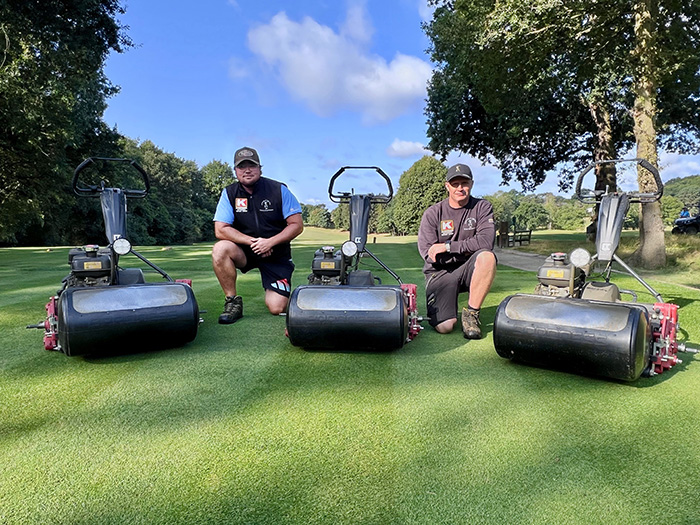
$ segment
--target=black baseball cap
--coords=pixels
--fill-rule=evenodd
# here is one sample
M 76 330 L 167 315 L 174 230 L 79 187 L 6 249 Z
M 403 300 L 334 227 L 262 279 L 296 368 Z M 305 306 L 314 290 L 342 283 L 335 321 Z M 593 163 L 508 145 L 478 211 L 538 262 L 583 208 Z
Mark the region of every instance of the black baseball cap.
M 449 182 L 455 178 L 460 177 L 467 178 L 465 179 L 473 180 L 471 169 L 467 165 L 463 164 L 455 164 L 448 169 L 446 178 L 446 182 Z
M 258 154 L 256 150 L 252 148 L 248 147 L 244 147 L 237 150 L 234 155 L 234 167 L 237 167 L 241 162 L 245 161 L 249 161 L 254 163 L 259 166 L 260 162 Z

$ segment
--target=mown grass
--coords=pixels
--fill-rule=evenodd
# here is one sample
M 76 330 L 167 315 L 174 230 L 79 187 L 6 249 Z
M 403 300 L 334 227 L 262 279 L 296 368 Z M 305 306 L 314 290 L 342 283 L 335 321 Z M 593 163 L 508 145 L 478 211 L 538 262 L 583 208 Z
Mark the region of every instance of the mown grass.
M 700 523 L 698 472 L 700 468 L 700 359 L 689 356 L 668 374 L 627 384 L 517 365 L 497 357 L 492 344 L 492 323 L 497 305 L 507 294 L 533 290 L 534 275 L 502 266 L 482 314 L 485 339 L 466 342 L 459 333 L 441 336 L 428 329 L 398 352 L 308 352 L 291 346 L 284 336 L 284 319 L 266 314 L 257 271 L 239 278 L 240 290 L 245 299 L 245 318 L 230 327 L 216 324 L 223 298 L 210 267 L 209 244 L 167 249 L 147 248 L 140 250 L 175 277 L 191 277 L 204 320 L 196 340 L 183 348 L 102 358 L 72 358 L 42 350 L 41 331 L 26 331 L 23 325 L 41 320 L 45 303 L 67 271 L 67 249 L 0 249 L 0 523 L 587 523 Z M 424 287 L 414 238 L 370 237 L 371 249 L 407 281 Z M 652 280 L 659 291 L 681 305 L 681 317 L 690 345 L 700 343 L 700 292 Z M 295 285 L 305 283 L 313 251 L 321 244 L 340 244 L 347 234 L 309 229 L 295 244 Z M 634 289 L 634 283 L 623 278 L 621 286 Z

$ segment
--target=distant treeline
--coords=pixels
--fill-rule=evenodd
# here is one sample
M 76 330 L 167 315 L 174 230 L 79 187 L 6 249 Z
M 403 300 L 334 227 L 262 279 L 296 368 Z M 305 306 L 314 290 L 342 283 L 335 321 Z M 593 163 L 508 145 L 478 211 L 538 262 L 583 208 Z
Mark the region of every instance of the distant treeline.
M 372 208 L 369 224 L 369 233 L 390 233 L 396 235 L 416 234 L 423 211 L 432 204 L 446 197 L 444 186 L 446 167 L 434 158 L 426 156 L 419 160 L 401 176 L 398 189 L 394 198 L 388 205 L 379 205 Z M 526 194 L 513 190 L 506 192 L 501 191 L 483 197 L 492 203 L 496 222 L 505 222 L 520 229 L 554 229 L 583 231 L 590 222 L 595 212 L 588 204 L 584 205 L 574 197 L 567 198 L 550 193 Z M 670 180 L 666 183 L 661 201 L 664 224 L 671 225 L 684 206 L 688 206 L 693 214 L 700 213 L 700 175 Z M 301 204 L 305 224 L 323 228 L 349 229 L 349 211 L 347 205 L 340 205 L 329 211 L 324 204 L 312 205 Z M 625 221 L 625 228 L 639 228 L 639 205 L 633 203 Z M 477 177 L 474 188 L 474 194 L 479 195 L 479 182 Z
M 215 160 L 200 168 L 192 161 L 182 159 L 157 147 L 150 140 L 140 143 L 122 136 L 109 151 L 109 157 L 134 159 L 149 175 L 151 190 L 148 198 L 128 200 L 128 235 L 135 245 L 187 244 L 214 239 L 212 220 L 222 188 L 234 181 L 233 169 L 227 163 Z M 43 177 L 40 200 L 45 203 L 38 214 L 32 208 L 16 209 L 14 215 L 9 214 L 10 209 L 4 209 L 0 221 L 0 246 L 107 244 L 99 198 L 80 198 L 72 192 L 71 183 L 74 167 L 66 166 L 46 174 L 37 173 L 36 177 Z M 110 187 L 140 189 L 144 187 L 137 172 L 125 164 L 104 163 L 97 161 L 80 173 L 80 178 L 90 184 L 97 184 L 102 180 Z

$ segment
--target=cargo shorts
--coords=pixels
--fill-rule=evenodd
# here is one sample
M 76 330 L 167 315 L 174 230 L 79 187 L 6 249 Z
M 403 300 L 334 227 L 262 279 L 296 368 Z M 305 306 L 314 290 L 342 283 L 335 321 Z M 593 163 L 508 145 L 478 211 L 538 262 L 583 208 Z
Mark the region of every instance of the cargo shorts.
M 451 269 L 438 270 L 426 277 L 426 294 L 427 312 L 429 319 L 429 324 L 434 327 L 443 322 L 458 317 L 458 297 L 460 293 L 468 293 L 478 254 L 486 250 L 479 250 L 461 265 Z

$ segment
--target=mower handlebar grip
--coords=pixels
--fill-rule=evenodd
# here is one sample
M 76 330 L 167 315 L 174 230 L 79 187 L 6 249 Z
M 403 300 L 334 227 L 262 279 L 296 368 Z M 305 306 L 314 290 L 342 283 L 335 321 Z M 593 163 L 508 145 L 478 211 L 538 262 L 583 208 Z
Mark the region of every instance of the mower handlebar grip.
M 91 157 L 86 159 L 75 169 L 71 185 L 73 190 L 77 195 L 91 197 L 98 196 L 101 191 L 103 191 L 103 187 L 93 185 L 85 187 L 79 185 L 79 176 L 82 171 L 95 161 L 114 162 L 126 162 L 136 170 L 140 175 L 146 188 L 141 190 L 133 189 L 129 189 L 123 190 L 124 194 L 131 198 L 144 198 L 150 191 L 150 183 L 148 175 L 144 169 L 134 160 L 122 158 Z
M 350 193 L 344 192 L 338 194 L 334 193 L 334 185 L 337 178 L 344 172 L 349 169 L 368 170 L 374 170 L 386 181 L 389 192 L 388 195 L 373 195 L 370 200 L 371 204 L 382 203 L 389 203 L 393 197 L 393 187 L 390 179 L 382 169 L 376 166 L 343 166 L 330 178 L 328 193 L 331 201 L 337 203 L 345 202 L 349 201 Z
M 591 202 L 591 196 L 589 195 L 584 196 L 581 192 L 582 188 L 582 183 L 584 179 L 586 174 L 590 171 L 596 167 L 596 163 L 592 162 L 579 174 L 576 186 L 575 194 L 578 199 L 583 202 Z
M 578 199 L 583 202 L 597 202 L 599 198 L 604 192 L 595 189 L 592 194 L 582 195 L 582 185 L 584 177 L 593 169 L 598 165 L 605 164 L 613 164 L 625 162 L 635 162 L 651 173 L 654 178 L 657 189 L 655 192 L 626 192 L 629 197 L 631 202 L 652 202 L 660 199 L 663 194 L 663 186 L 658 169 L 645 159 L 637 158 L 631 159 L 616 159 L 592 162 L 582 171 L 578 177 L 575 194 Z
M 663 186 L 658 169 L 645 159 L 637 159 L 640 166 L 641 166 L 651 173 L 654 178 L 657 190 L 654 192 L 640 192 L 639 194 L 630 196 L 631 198 L 640 202 L 653 202 L 659 200 L 663 195 Z

